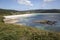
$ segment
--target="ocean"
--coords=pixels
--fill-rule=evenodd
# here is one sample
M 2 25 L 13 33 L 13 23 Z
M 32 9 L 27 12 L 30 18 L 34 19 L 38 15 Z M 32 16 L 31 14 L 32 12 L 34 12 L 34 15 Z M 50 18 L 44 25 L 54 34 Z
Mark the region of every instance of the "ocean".
M 53 31 L 60 32 L 60 13 L 32 13 L 31 16 L 24 17 L 20 17 L 18 18 L 18 22 L 15 23 L 25 25 L 31 27 L 29 26 L 34 27 L 42 30 Z M 33 22 L 38 20 L 47 20 L 54 21 L 58 22 L 54 25 L 52 25 L 44 24 L 37 23 Z M 32 16 L 32 14 L 33 14 L 33 15 Z

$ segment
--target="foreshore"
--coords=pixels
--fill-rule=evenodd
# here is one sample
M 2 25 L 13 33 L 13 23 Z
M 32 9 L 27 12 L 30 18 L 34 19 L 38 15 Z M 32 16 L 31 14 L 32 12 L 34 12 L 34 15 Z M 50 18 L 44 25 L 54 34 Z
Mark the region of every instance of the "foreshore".
M 37 14 L 22 14 L 20 15 L 14 15 L 6 16 L 2 16 L 6 19 L 3 19 L 5 23 L 14 23 L 18 22 L 19 17 L 20 18 L 22 18 L 34 16 Z

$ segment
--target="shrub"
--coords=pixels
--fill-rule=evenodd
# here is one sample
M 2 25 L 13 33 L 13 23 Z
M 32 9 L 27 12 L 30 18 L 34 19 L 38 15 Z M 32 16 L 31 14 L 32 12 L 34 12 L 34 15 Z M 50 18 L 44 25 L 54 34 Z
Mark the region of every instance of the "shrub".
M 0 22 L 5 22 L 3 21 L 4 17 L 2 16 L 0 16 Z

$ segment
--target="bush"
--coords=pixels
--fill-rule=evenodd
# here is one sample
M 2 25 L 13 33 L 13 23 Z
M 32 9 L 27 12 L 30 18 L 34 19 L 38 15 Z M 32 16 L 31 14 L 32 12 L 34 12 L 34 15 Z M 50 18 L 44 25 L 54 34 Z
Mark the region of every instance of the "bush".
M 0 16 L 0 22 L 5 22 L 3 21 L 4 17 L 2 16 Z

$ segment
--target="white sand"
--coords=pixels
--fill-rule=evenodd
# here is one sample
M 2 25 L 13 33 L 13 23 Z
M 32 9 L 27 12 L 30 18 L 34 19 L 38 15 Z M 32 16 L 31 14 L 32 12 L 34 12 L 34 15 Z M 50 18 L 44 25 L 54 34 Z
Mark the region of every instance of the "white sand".
M 37 14 L 23 14 L 19 15 L 16 15 L 4 16 L 6 18 L 14 18 L 25 17 L 35 16 Z

